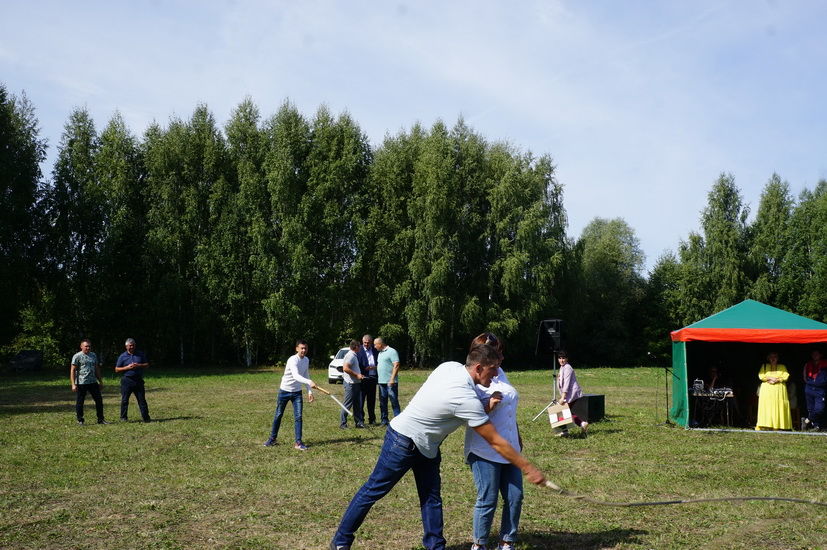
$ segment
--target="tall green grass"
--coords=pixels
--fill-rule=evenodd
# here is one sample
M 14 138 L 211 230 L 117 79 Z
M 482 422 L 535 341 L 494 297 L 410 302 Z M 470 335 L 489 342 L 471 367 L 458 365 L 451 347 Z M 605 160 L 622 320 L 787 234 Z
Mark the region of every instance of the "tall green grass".
M 337 403 L 319 393 L 314 404 L 305 403 L 304 440 L 310 448 L 304 453 L 292 449 L 292 408 L 287 410 L 276 447 L 264 448 L 272 417 L 281 370 L 232 371 L 153 368 L 147 376 L 147 397 L 154 422 L 76 426 L 73 397 L 65 374 L 3 375 L 0 398 L 0 548 L 326 548 L 350 498 L 369 475 L 380 449 L 382 430 L 339 430 Z M 689 431 L 667 424 L 663 372 L 656 369 L 577 369 L 578 377 L 587 392 L 605 394 L 607 417 L 591 427 L 588 437 L 554 438 L 545 416 L 530 421 L 552 397 L 549 372 L 529 371 L 508 374 L 521 394 L 519 420 L 526 453 L 553 481 L 572 491 L 608 501 L 683 499 L 728 496 L 783 496 L 827 501 L 827 437 L 766 433 Z M 519 548 L 827 548 L 827 508 L 776 502 L 700 504 L 644 508 L 612 508 L 585 504 L 535 486 L 526 486 Z M 420 548 L 421 526 L 413 476 L 408 476 L 370 512 L 354 548 Z M 452 550 L 470 548 L 474 484 L 462 457 L 462 430 L 450 436 L 442 446 L 442 474 L 446 537 Z M 405 370 L 401 377 L 401 403 L 406 403 L 429 373 Z M 107 420 L 117 420 L 119 401 L 117 380 L 109 378 L 103 392 Z M 310 375 L 321 384 L 327 373 L 316 369 Z M 94 418 L 93 403 L 87 399 L 87 419 Z M 140 418 L 133 398 L 129 416 Z M 323 385 L 341 396 L 342 387 Z

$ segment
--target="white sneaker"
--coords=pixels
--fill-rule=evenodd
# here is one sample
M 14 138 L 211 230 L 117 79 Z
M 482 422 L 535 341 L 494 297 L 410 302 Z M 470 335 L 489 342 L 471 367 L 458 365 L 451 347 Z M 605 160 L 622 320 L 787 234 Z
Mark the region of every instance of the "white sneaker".
M 586 421 L 582 421 L 580 426 L 584 434 L 585 432 L 586 434 L 589 423 Z
M 514 550 L 514 545 L 510 542 L 502 541 L 498 547 L 498 550 Z

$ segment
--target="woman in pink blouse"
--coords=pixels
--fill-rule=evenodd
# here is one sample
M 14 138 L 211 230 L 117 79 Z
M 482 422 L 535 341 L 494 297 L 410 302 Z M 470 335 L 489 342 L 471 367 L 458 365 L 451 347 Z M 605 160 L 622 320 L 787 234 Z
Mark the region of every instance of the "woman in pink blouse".
M 559 372 L 557 378 L 557 386 L 560 393 L 559 403 L 564 404 L 568 403 L 571 408 L 582 395 L 582 391 L 577 379 L 573 368 L 568 362 L 567 353 L 561 350 L 558 354 Z M 585 435 L 589 423 L 581 419 L 572 413 L 572 418 L 575 424 L 580 427 Z M 567 428 L 563 427 L 557 435 L 562 436 L 567 435 Z

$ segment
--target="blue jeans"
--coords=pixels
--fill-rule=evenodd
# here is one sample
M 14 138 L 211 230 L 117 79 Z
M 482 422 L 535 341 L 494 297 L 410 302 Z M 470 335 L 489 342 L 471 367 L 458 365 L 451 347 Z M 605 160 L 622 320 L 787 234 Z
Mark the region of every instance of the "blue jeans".
M 805 397 L 808 416 L 814 427 L 824 427 L 825 399 L 825 395 L 827 391 L 823 388 L 818 387 L 812 384 L 805 384 Z
M 475 544 L 486 545 L 497 505 L 498 493 L 503 496 L 503 507 L 500 528 L 500 541 L 516 542 L 523 498 L 523 483 L 521 471 L 515 465 L 493 462 L 482 458 L 470 452 L 468 459 L 471 468 L 478 493 L 473 515 L 473 536 Z
M 379 402 L 381 422 L 384 426 L 389 422 L 388 413 L 388 397 L 390 400 L 394 416 L 398 416 L 401 412 L 398 400 L 398 392 L 397 394 L 398 384 L 392 384 L 394 385 L 379 383 Z
M 278 434 L 282 417 L 286 408 L 287 402 L 292 401 L 294 416 L 294 422 L 295 442 L 301 441 L 302 437 L 302 421 L 303 399 L 301 391 L 294 392 L 290 392 L 279 390 L 276 409 L 271 431 L 270 437 L 275 440 Z
M 364 424 L 363 412 L 361 406 L 361 383 L 350 383 L 343 381 L 344 391 L 344 400 L 343 404 L 346 409 L 352 411 L 354 418 L 354 422 L 358 427 Z M 346 426 L 348 414 L 343 411 L 340 414 L 340 426 Z
M 442 510 L 440 468 L 441 454 L 431 460 L 420 453 L 411 439 L 395 431 L 389 425 L 377 463 L 367 482 L 359 489 L 351 501 L 332 540 L 335 546 L 349 546 L 354 542 L 355 534 L 373 505 L 390 491 L 408 470 L 413 470 L 419 498 L 424 533 L 422 543 L 426 550 L 444 550 L 446 542 L 443 536 L 443 515 Z

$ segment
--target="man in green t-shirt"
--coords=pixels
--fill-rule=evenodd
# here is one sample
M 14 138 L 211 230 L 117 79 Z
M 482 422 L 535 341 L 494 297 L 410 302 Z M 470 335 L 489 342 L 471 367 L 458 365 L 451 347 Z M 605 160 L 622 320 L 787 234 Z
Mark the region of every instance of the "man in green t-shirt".
M 394 416 L 398 416 L 401 411 L 398 399 L 398 374 L 400 363 L 397 351 L 393 348 L 387 345 L 381 337 L 377 337 L 374 341 L 374 347 L 379 351 L 377 362 L 378 381 L 380 405 L 381 425 L 387 426 L 389 422 L 388 413 L 388 398 L 390 398 Z
M 91 394 L 95 403 L 98 424 L 105 424 L 101 391 L 103 384 L 100 362 L 95 353 L 91 351 L 91 342 L 87 339 L 80 341 L 80 351 L 74 355 L 71 361 L 70 374 L 71 390 L 76 393 L 76 415 L 78 424 L 84 425 L 84 403 L 87 392 Z

